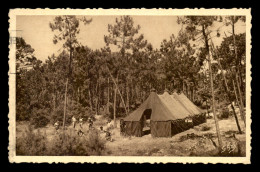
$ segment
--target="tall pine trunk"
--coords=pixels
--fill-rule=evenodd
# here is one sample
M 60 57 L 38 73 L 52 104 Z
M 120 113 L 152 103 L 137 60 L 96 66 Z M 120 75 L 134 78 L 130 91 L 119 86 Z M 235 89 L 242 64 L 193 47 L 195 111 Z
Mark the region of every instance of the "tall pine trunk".
M 109 106 L 110 102 L 109 99 L 110 101 L 110 96 L 109 83 L 109 77 L 108 79 L 108 83 L 107 92 L 108 90 L 107 95 L 107 114 L 109 114 Z
M 66 115 L 67 101 L 67 96 L 68 82 L 68 77 L 67 77 L 65 85 L 65 89 L 64 104 L 64 109 L 63 124 L 63 131 L 65 128 Z
M 239 101 L 237 93 L 235 83 L 233 79 L 232 81 L 234 89 L 234 91 L 236 99 L 237 104 L 239 108 L 240 114 L 241 117 L 244 122 L 245 126 L 246 124 L 245 117 L 244 116 L 242 107 Z
M 98 114 L 98 109 L 99 95 L 99 83 L 97 80 L 96 91 L 96 97 L 95 108 L 95 112 L 97 116 Z
M 238 84 L 238 79 L 235 81 L 237 81 L 238 89 L 239 98 L 242 111 L 241 110 L 242 114 L 241 114 L 243 117 L 243 119 L 246 126 L 245 116 L 244 111 L 244 109 L 243 99 L 240 88 Z M 237 75 L 236 78 L 238 77 Z
M 126 102 L 127 114 L 125 115 L 128 115 L 129 111 L 129 87 L 128 78 L 126 81 Z
M 89 98 L 90 108 L 92 112 L 93 109 L 93 101 L 91 91 L 91 86 L 88 90 Z
M 208 41 L 208 37 L 205 31 L 205 27 L 206 26 L 202 25 L 202 31 L 204 38 L 206 50 L 207 52 L 206 57 L 208 61 L 209 68 L 210 82 L 211 91 L 212 99 L 212 104 L 213 114 L 215 122 L 216 129 L 219 145 L 219 150 L 223 149 L 222 148 L 222 141 L 219 128 L 218 120 L 216 115 L 215 98 L 214 91 L 213 76 L 211 66 L 211 61 L 209 48 Z
M 232 23 L 232 34 L 234 47 L 236 60 L 235 59 L 236 63 L 235 62 L 236 66 L 236 73 L 238 76 L 237 78 L 236 76 L 236 81 L 238 85 L 239 83 L 238 88 L 238 92 L 242 92 L 239 90 L 243 90 L 242 78 L 241 69 L 241 65 L 240 67 L 241 61 L 238 57 L 236 42 L 235 33 L 235 27 L 234 18 L 233 16 Z M 240 94 L 239 96 L 240 98 L 238 99 L 242 99 L 242 104 L 244 101 L 244 95 L 243 98 Z M 242 106 L 244 106 L 243 103 Z
M 114 114 L 114 127 L 117 128 L 116 121 L 116 103 L 117 99 L 116 101 L 117 95 L 117 88 L 115 85 L 114 94 L 114 107 L 113 108 L 114 112 L 113 116 Z
M 232 108 L 232 110 L 234 115 L 238 130 L 240 134 L 242 133 L 239 122 L 237 116 L 236 112 L 235 111 L 234 107 L 232 103 L 232 98 L 231 100 L 230 92 L 227 82 L 227 80 L 223 71 L 223 69 L 221 63 L 220 63 L 218 55 L 215 48 L 211 37 L 209 35 L 212 45 L 212 49 L 213 47 L 212 53 L 214 50 L 216 57 L 217 55 L 217 60 L 219 67 L 221 71 L 222 76 L 224 80 L 224 84 L 225 92 L 227 96 L 227 98 Z

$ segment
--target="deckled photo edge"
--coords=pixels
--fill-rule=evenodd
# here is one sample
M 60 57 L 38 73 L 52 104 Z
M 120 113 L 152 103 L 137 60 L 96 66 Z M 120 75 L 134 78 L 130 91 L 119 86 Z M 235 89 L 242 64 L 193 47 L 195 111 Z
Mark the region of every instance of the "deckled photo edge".
M 16 125 L 15 116 L 15 46 L 9 45 L 9 70 L 8 74 L 9 78 L 9 113 L 8 115 L 9 119 L 8 124 L 9 122 L 9 144 L 8 148 L 9 152 L 9 161 L 12 163 L 17 163 L 28 162 L 37 163 L 46 162 L 50 163 L 54 162 L 56 163 L 63 162 L 61 163 L 77 162 L 81 163 L 88 162 L 93 163 L 97 162 L 100 163 L 104 162 L 109 163 L 119 163 L 123 162 L 142 163 L 148 162 L 152 163 L 209 163 L 213 164 L 220 163 L 225 163 L 238 164 L 236 163 L 250 164 L 251 150 L 251 125 L 252 121 L 251 116 L 251 79 L 252 81 L 251 72 L 251 27 L 252 29 L 251 20 L 252 18 L 251 13 L 251 9 L 232 9 L 126 9 L 110 9 L 106 10 L 102 9 L 88 9 L 84 10 L 72 9 L 11 9 L 9 13 L 9 35 L 11 31 L 16 29 L 16 15 L 63 15 L 67 14 L 80 15 L 90 15 L 122 15 L 126 14 L 133 15 L 201 15 L 218 15 L 220 11 L 222 15 L 246 15 L 246 60 L 247 64 L 246 69 L 246 103 L 247 125 L 246 132 L 247 130 L 246 157 L 173 157 L 162 157 L 111 157 L 94 156 L 86 157 L 58 157 L 40 156 L 42 157 L 34 156 L 16 156 L 15 149 L 15 123 Z M 12 33 L 14 37 L 16 33 Z

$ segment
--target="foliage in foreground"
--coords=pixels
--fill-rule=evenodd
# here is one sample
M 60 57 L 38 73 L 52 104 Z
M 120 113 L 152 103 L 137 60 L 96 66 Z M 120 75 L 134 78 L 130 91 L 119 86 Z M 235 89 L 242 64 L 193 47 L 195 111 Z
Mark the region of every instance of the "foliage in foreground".
M 73 132 L 65 131 L 64 133 L 60 132 L 60 133 L 53 136 L 53 138 L 48 140 L 46 133 L 43 133 L 38 130 L 37 131 L 33 131 L 32 127 L 29 127 L 23 135 L 23 137 L 17 138 L 16 147 L 16 154 L 19 155 L 43 156 L 45 155 L 52 156 L 82 156 L 99 155 L 103 155 L 106 153 L 105 142 L 106 141 L 102 140 L 97 130 L 91 130 L 87 133 L 81 137 Z

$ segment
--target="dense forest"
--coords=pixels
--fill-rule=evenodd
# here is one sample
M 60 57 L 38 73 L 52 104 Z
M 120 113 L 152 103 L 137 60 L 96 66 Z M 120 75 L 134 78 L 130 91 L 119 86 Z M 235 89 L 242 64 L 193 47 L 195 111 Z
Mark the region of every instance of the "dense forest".
M 231 105 L 235 114 L 234 104 L 239 107 L 242 119 L 244 119 L 245 93 L 245 70 L 246 34 L 235 34 L 235 25 L 239 20 L 245 23 L 245 18 L 241 16 L 227 16 L 223 17 L 211 16 L 205 16 L 201 17 L 193 16 L 178 17 L 178 23 L 182 28 L 177 35 L 173 35 L 167 39 L 162 41 L 159 49 L 155 49 L 139 31 L 141 26 L 135 24 L 131 16 L 119 16 L 114 23 L 109 24 L 107 28 L 108 32 L 104 35 L 105 47 L 96 50 L 90 49 L 87 45 L 83 45 L 76 39 L 79 32 L 79 25 L 85 24 L 91 27 L 92 19 L 80 18 L 76 16 L 57 16 L 50 24 L 50 28 L 53 32 L 53 45 L 59 42 L 63 43 L 63 51 L 58 55 L 52 55 L 44 62 L 37 59 L 34 54 L 34 49 L 21 37 L 16 40 L 16 117 L 17 121 L 29 121 L 40 127 L 57 120 L 69 122 L 72 115 L 79 116 L 86 118 L 92 115 L 104 115 L 112 119 L 126 116 L 148 97 L 150 90 L 154 88 L 158 94 L 162 94 L 166 89 L 170 92 L 176 90 L 183 93 L 199 107 L 210 110 L 215 101 L 217 110 L 222 103 L 224 106 Z M 221 35 L 219 30 L 211 30 L 211 26 L 217 21 L 231 28 L 232 32 L 227 35 Z M 219 47 L 214 45 L 213 37 L 224 37 Z M 110 46 L 116 46 L 118 51 L 112 51 Z

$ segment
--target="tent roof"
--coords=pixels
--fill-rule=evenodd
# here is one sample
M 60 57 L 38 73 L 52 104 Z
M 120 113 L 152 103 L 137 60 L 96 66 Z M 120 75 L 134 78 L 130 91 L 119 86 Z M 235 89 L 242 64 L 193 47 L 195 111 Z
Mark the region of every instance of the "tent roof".
M 175 116 L 179 116 L 180 119 L 183 118 L 187 117 L 193 114 L 191 113 L 184 107 L 183 106 L 180 102 L 172 97 L 171 96 L 168 92 L 164 92 L 164 94 L 163 95 L 159 95 L 159 96 L 167 107 L 168 108 L 173 112 Z
M 182 106 L 179 102 L 174 99 L 166 92 L 162 95 L 158 95 L 154 92 L 151 92 L 151 93 L 147 99 L 140 105 L 140 107 L 133 112 L 128 116 L 123 119 L 126 121 L 138 121 L 142 118 L 143 112 L 147 109 L 152 109 L 151 118 L 152 121 L 167 121 L 171 120 L 182 119 L 192 114 Z
M 199 108 L 193 103 L 182 93 L 180 94 L 174 93 L 170 96 L 173 96 L 171 97 L 179 101 L 192 115 L 203 113 L 203 112 L 204 111 Z

